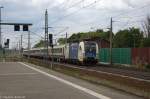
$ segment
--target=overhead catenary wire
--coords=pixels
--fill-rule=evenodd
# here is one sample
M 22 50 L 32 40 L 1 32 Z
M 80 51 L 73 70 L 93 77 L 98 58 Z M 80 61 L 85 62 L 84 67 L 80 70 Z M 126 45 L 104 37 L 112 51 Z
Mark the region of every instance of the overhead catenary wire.
M 84 0 L 80 0 L 80 1 L 72 5 L 65 9 L 66 10 L 70 9 L 82 3 L 83 1 L 84 3 Z
M 58 19 L 51 23 L 52 24 L 53 23 L 57 23 L 55 22 L 60 21 L 65 18 L 74 14 L 77 12 L 78 12 L 83 9 L 91 6 L 94 4 L 95 4 L 100 1 L 102 0 L 95 0 L 95 1 L 83 7 L 82 7 L 79 9 L 73 12 L 68 14 L 68 15 L 63 16 L 63 17 Z M 60 30 L 59 34 L 63 33 L 61 32 Z
M 67 10 L 74 7 L 83 2 L 84 2 L 84 0 L 80 0 L 80 1 L 72 5 L 66 9 L 64 10 Z M 86 8 L 98 2 L 100 0 L 96 0 L 98 1 L 95 1 L 92 3 L 80 9 Z M 74 12 L 64 16 L 65 17 L 67 17 L 75 13 L 76 12 L 77 12 L 81 9 L 78 10 Z M 58 7 L 65 2 L 65 1 L 61 3 L 56 6 L 49 8 L 51 9 L 57 7 Z M 59 18 L 58 21 L 62 19 L 64 18 Z M 40 28 L 35 28 L 37 32 L 37 30 Z M 39 21 L 38 23 L 40 23 Z
M 50 23 L 52 24 L 56 24 L 58 22 L 62 21 L 63 19 L 73 15 L 74 14 L 75 14 L 83 9 L 84 9 L 93 5 L 93 4 L 97 4 L 95 3 L 102 1 L 100 0 L 95 0 L 95 1 L 83 7 L 79 8 L 79 9 L 74 11 L 71 13 L 67 14 L 62 17 L 57 19 Z
M 56 5 L 48 9 L 54 9 L 54 8 L 62 6 L 65 2 L 65 0 L 63 2 Z M 41 19 L 36 21 L 36 26 L 37 26 L 42 22 L 44 21 L 42 20 L 44 19 L 40 18 Z M 32 28 L 32 30 L 35 29 L 37 32 L 40 28 L 41 29 L 43 28 L 36 27 L 34 28 Z M 32 26 L 34 27 L 34 25 Z M 43 16 L 42 15 L 42 17 L 43 17 Z
M 78 11 L 77 10 L 77 12 L 78 12 Z
M 133 11 L 145 8 L 145 7 L 149 7 L 150 5 L 150 3 L 149 3 L 145 5 L 137 8 L 135 8 L 127 12 L 121 12 L 121 13 L 114 16 L 111 18 L 118 18 L 120 16 L 131 13 Z
M 128 12 L 122 12 L 119 14 L 114 15 L 112 18 L 116 18 L 123 15 L 130 13 L 133 11 L 145 8 L 150 6 L 150 4 L 147 4 L 143 6 L 142 7 L 136 8 Z M 81 26 L 89 25 L 90 24 L 95 23 L 96 22 L 92 22 L 88 23 L 80 25 Z M 134 17 L 144 17 L 146 15 L 138 15 L 136 16 L 131 16 Z M 106 17 L 102 19 L 100 19 L 104 21 L 104 19 L 108 20 L 110 17 Z M 129 17 L 131 17 L 130 15 Z M 118 20 L 118 19 L 117 18 L 117 20 Z

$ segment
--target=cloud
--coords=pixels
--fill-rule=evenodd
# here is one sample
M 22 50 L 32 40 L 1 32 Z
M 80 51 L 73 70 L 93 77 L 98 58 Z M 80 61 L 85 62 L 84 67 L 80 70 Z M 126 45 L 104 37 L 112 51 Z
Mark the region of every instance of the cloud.
M 44 21 L 45 9 L 48 9 L 49 17 L 49 26 L 67 26 L 71 27 L 66 31 L 71 34 L 75 32 L 90 31 L 90 27 L 104 28 L 108 27 L 108 26 L 110 22 L 110 17 L 115 16 L 114 21 L 122 21 L 126 22 L 128 21 L 143 20 L 144 17 L 149 13 L 150 13 L 148 9 L 150 8 L 150 6 L 148 6 L 144 8 L 138 9 L 140 7 L 150 4 L 150 0 L 95 0 L 98 1 L 92 0 L 0 0 L 0 4 L 4 6 L 4 8 L 2 11 L 2 20 L 9 22 L 30 22 L 34 24 L 32 27 L 32 31 L 38 33 L 39 35 L 43 35 L 44 30 L 41 28 L 44 27 Z M 119 27 L 124 25 L 126 23 L 124 23 L 118 22 L 120 23 L 115 22 L 114 25 L 114 31 L 117 31 L 123 27 Z M 136 23 L 134 24 L 130 24 L 123 28 L 125 28 L 131 26 L 140 26 L 140 23 Z M 13 31 L 11 30 L 5 30 L 8 28 L 4 27 L 5 28 L 7 28 L 2 32 L 6 32 L 8 33 Z M 144 15 L 145 13 L 145 16 L 141 17 L 136 17 L 139 16 Z M 59 32 L 57 31 L 53 31 L 55 34 Z M 36 41 L 39 38 L 35 38 Z M 14 40 L 12 35 L 11 38 Z M 87 5 L 91 5 L 87 7 L 86 8 Z M 123 14 L 119 15 L 121 14 L 119 13 L 125 13 Z M 124 17 L 129 17 L 127 18 Z M 66 32 L 65 30 L 64 33 Z
M 119 10 L 128 9 L 130 7 L 127 3 L 123 2 L 126 0 L 103 0 L 101 1 L 97 4 L 97 8 L 109 9 L 109 10 L 113 8 L 113 10 Z M 98 4 L 99 4 L 99 5 L 98 6 Z

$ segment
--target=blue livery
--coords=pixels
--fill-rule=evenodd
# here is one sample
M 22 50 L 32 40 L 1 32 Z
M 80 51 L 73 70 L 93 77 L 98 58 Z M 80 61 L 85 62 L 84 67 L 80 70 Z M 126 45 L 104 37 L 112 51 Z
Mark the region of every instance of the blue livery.
M 71 43 L 69 47 L 69 59 L 78 60 L 78 53 L 79 43 Z

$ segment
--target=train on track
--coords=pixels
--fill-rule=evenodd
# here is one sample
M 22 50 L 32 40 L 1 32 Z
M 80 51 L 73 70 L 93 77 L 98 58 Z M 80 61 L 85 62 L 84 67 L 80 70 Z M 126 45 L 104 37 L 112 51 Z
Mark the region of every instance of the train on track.
M 48 50 L 48 59 L 53 59 L 54 61 L 61 62 L 65 62 L 79 64 L 96 64 L 98 61 L 98 44 L 94 41 L 79 41 L 81 42 L 72 43 L 68 43 L 64 45 L 53 46 L 53 48 L 49 47 Z M 23 55 L 27 57 L 28 56 L 35 58 L 39 58 L 41 59 L 45 57 L 47 52 L 47 49 L 45 48 L 34 48 L 30 50 L 25 50 L 23 51 Z

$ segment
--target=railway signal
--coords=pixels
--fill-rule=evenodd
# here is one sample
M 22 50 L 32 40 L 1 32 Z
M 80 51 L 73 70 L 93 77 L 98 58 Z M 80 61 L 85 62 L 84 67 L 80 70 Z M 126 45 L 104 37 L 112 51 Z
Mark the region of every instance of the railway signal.
M 20 31 L 20 25 L 18 24 L 16 25 L 14 25 L 14 31 Z M 26 23 L 24 26 L 23 24 L 23 31 L 28 31 L 29 30 L 28 26 L 29 27 Z
M 52 46 L 53 44 L 53 35 L 51 34 L 49 34 L 49 46 Z
M 14 25 L 14 31 L 20 31 L 20 25 Z
M 9 48 L 9 43 L 10 39 L 7 39 L 5 43 L 4 42 L 5 48 Z
M 23 31 L 28 31 L 28 25 L 23 25 Z

